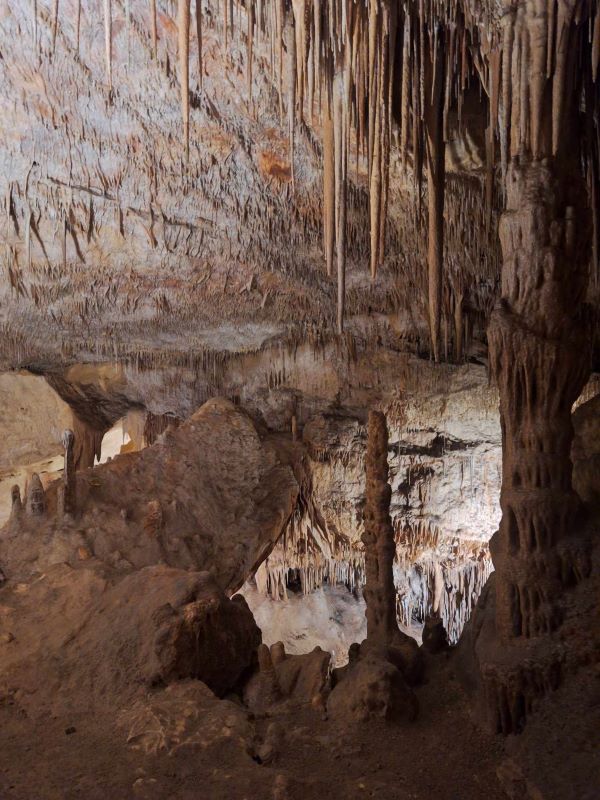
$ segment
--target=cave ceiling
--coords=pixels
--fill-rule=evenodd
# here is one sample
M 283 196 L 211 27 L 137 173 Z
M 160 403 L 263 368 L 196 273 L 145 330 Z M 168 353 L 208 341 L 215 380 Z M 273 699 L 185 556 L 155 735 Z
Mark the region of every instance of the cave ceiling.
M 46 371 L 79 361 L 115 360 L 146 366 L 197 364 L 271 346 L 306 341 L 318 347 L 344 329 L 343 352 L 385 345 L 447 360 L 484 357 L 486 321 L 499 292 L 498 189 L 492 158 L 506 159 L 504 135 L 489 136 L 489 114 L 498 112 L 498 76 L 483 55 L 501 39 L 496 3 L 428 3 L 421 17 L 412 4 L 360 3 L 195 3 L 75 0 L 25 3 L 7 0 L 2 5 L 0 194 L 5 199 L 0 231 L 5 279 L 0 290 L 1 363 L 4 368 L 27 367 Z M 445 185 L 444 265 L 441 272 L 430 251 L 439 235 L 427 219 L 436 216 L 433 179 Z M 431 162 L 432 113 L 441 112 L 443 166 Z M 439 110 L 422 88 L 432 69 L 441 73 Z M 443 34 L 449 38 L 444 59 L 435 55 Z M 335 233 L 342 209 L 346 219 L 345 234 Z

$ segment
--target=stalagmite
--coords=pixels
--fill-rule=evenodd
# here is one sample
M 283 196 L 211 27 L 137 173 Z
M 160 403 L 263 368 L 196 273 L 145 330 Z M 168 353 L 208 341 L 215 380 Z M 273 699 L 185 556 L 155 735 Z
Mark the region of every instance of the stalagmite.
M 38 474 L 33 473 L 27 486 L 25 504 L 26 513 L 30 516 L 40 516 L 46 513 L 46 505 L 45 492 Z
M 367 607 L 367 638 L 372 646 L 389 646 L 398 631 L 396 616 L 396 594 L 394 585 L 393 566 L 395 551 L 394 532 L 389 512 L 391 497 L 391 488 L 388 482 L 388 465 L 387 461 L 388 435 L 385 417 L 380 411 L 369 411 L 366 465 L 366 487 L 365 530 L 362 538 L 365 549 L 365 570 L 366 584 L 363 592 Z
M 13 522 L 18 521 L 23 509 L 20 488 L 17 484 L 11 487 L 11 519 Z
M 76 509 L 76 481 L 74 451 L 74 433 L 70 430 L 64 430 L 62 440 L 64 451 L 63 486 L 63 512 L 66 514 L 73 514 Z

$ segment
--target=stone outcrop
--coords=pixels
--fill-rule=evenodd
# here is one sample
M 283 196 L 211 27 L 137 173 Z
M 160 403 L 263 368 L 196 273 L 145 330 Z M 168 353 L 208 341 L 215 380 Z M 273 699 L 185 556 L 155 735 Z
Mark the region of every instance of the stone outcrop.
M 258 713 L 274 713 L 277 709 L 311 707 L 323 710 L 329 685 L 330 654 L 317 647 L 311 652 L 300 655 L 287 655 L 283 643 L 279 642 L 268 647 L 262 643 L 258 650 L 258 669 L 244 687 L 244 701 L 251 710 Z
M 347 673 L 333 690 L 328 700 L 327 709 L 333 719 L 349 722 L 364 722 L 370 719 L 378 718 L 390 721 L 398 721 L 402 720 L 413 721 L 418 715 L 418 702 L 414 693 L 407 685 L 400 671 L 392 663 L 370 655 L 365 655 L 349 666 Z
M 187 680 L 171 684 L 158 693 L 136 701 L 118 713 L 118 726 L 130 749 L 152 757 L 162 753 L 174 758 L 181 753 L 186 759 L 207 751 L 216 759 L 222 759 L 224 752 L 237 751 L 250 755 L 254 742 L 254 732 L 245 712 L 235 702 L 219 700 L 203 682 L 194 680 Z
M 187 572 L 157 565 L 140 570 L 124 578 L 101 598 L 75 645 L 67 653 L 67 661 L 77 658 L 82 682 L 86 673 L 95 692 L 126 691 L 128 685 L 142 684 L 148 687 L 167 684 L 186 678 L 201 680 L 217 695 L 222 696 L 237 686 L 241 678 L 254 665 L 256 649 L 262 637 L 244 600 L 240 595 L 230 600 L 223 594 L 209 573 Z M 101 652 L 100 658 L 94 655 L 95 649 Z
M 293 470 L 295 453 L 272 437 L 260 435 L 250 417 L 230 402 L 217 399 L 207 403 L 176 430 L 165 432 L 162 442 L 137 453 L 126 454 L 94 469 L 76 473 L 77 513 L 70 518 L 56 516 L 58 486 L 54 484 L 47 490 L 49 511 L 42 524 L 24 522 L 17 531 L 9 526 L 0 535 L 0 561 L 8 574 L 23 576 L 63 561 L 77 564 L 81 546 L 103 563 L 128 571 L 160 563 L 186 569 L 212 569 L 218 586 L 229 594 L 235 592 L 268 554 L 284 530 L 295 504 L 299 488 Z M 36 497 L 41 497 L 37 484 Z M 41 508 L 38 498 L 35 508 Z
M 573 415 L 573 420 L 575 432 L 571 454 L 573 461 L 573 486 L 580 498 L 591 507 L 597 507 L 600 500 L 600 394 L 578 406 Z
M 15 645 L 2 653 L 3 686 L 26 692 L 27 707 L 43 715 L 49 706 L 77 702 L 83 709 L 94 708 L 108 701 L 120 706 L 141 693 L 189 678 L 201 681 L 220 697 L 240 686 L 240 681 L 253 670 L 261 634 L 243 597 L 227 598 L 209 573 L 180 570 L 165 566 L 147 567 L 124 577 L 87 559 L 74 569 L 63 564 L 50 567 L 41 579 L 28 583 L 8 583 L 3 589 L 3 616 L 0 632 L 10 631 Z

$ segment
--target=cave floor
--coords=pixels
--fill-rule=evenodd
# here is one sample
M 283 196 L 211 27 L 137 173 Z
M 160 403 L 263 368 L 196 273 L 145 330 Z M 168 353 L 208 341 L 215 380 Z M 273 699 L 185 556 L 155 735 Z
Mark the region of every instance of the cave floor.
M 277 800 L 372 797 L 389 800 L 494 800 L 505 797 L 495 773 L 504 749 L 501 739 L 484 734 L 469 717 L 469 701 L 447 665 L 436 671 L 443 680 L 431 679 L 418 690 L 420 713 L 416 722 L 346 724 L 324 719 L 321 712 L 310 707 L 252 721 L 258 742 L 274 718 L 280 731 L 273 761 L 261 765 L 238 745 L 228 744 L 184 749 L 171 756 L 164 753 L 150 756 L 130 748 L 116 725 L 117 708 L 92 715 L 73 711 L 30 718 L 14 699 L 1 703 L 0 797 L 23 800 L 147 798 L 151 800 L 251 800 L 262 797 Z

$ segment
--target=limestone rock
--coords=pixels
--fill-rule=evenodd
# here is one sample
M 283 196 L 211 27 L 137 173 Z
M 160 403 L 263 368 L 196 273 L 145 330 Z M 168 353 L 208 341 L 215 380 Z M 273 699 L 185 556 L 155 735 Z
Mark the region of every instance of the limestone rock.
M 202 681 L 187 680 L 178 682 L 136 701 L 119 713 L 118 724 L 125 735 L 128 746 L 147 755 L 156 755 L 163 752 L 170 756 L 181 754 L 191 757 L 199 751 L 206 750 L 212 751 L 216 757 L 223 758 L 223 752 L 232 749 L 248 755 L 253 745 L 254 732 L 245 712 L 238 705 L 226 700 L 219 700 Z
M 164 566 L 144 568 L 125 577 L 112 589 L 104 594 L 70 655 L 78 661 L 83 672 L 88 673 L 95 687 L 113 691 L 140 683 L 147 686 L 167 683 L 186 678 L 202 680 L 215 694 L 222 695 L 236 686 L 245 671 L 252 666 L 261 635 L 243 598 L 237 595 L 232 601 L 225 596 L 208 573 L 185 572 Z
M 400 671 L 389 662 L 371 655 L 362 657 L 349 666 L 343 678 L 333 689 L 328 699 L 327 709 L 332 718 L 352 722 L 362 722 L 372 718 L 381 718 L 387 720 L 414 720 L 418 712 L 418 703 L 416 697 L 405 681 Z
M 263 644 L 258 650 L 259 669 L 250 679 L 244 689 L 244 700 L 251 709 L 262 713 L 276 710 L 278 705 L 324 707 L 324 698 L 328 684 L 331 655 L 317 647 L 310 653 L 302 655 L 286 655 L 282 643 L 271 646 L 271 651 Z
M 75 553 L 80 545 L 88 546 L 99 560 L 109 564 L 116 550 L 136 569 L 159 563 L 185 569 L 212 569 L 219 588 L 230 593 L 237 590 L 270 551 L 283 532 L 294 507 L 299 488 L 292 468 L 295 456 L 259 432 L 249 415 L 228 401 L 219 398 L 206 403 L 162 443 L 120 457 L 89 472 L 77 472 L 77 515 L 75 523 L 49 515 L 43 525 L 24 522 L 17 531 L 9 527 L 0 535 L 0 561 L 12 575 L 42 571 L 59 559 L 70 561 L 65 552 Z M 56 484 L 48 488 L 48 504 L 56 509 Z M 83 530 L 90 542 L 80 540 Z

